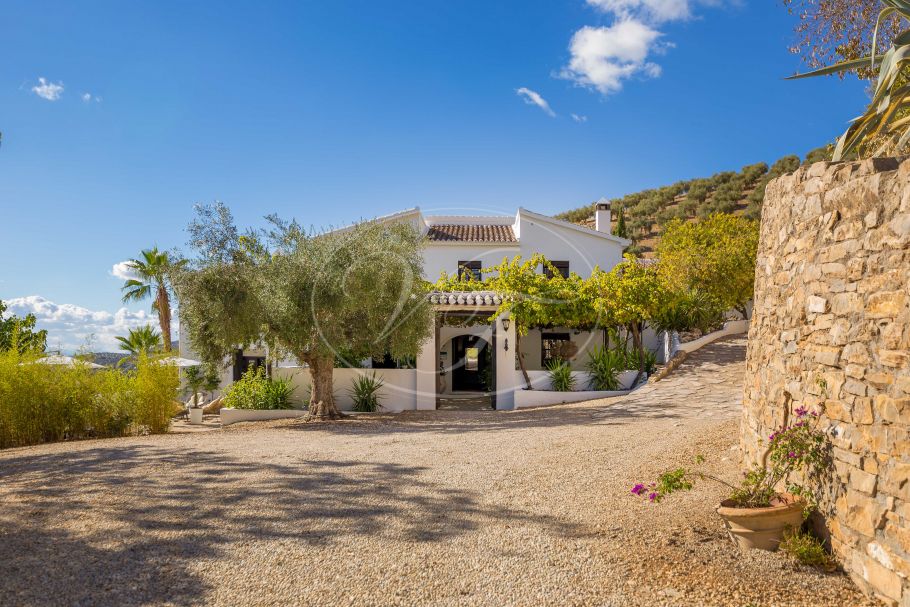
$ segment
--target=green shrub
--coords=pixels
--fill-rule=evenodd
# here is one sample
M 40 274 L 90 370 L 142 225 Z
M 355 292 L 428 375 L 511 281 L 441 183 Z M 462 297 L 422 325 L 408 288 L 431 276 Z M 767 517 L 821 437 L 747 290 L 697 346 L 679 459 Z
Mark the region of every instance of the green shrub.
M 573 390 L 575 385 L 576 380 L 571 370 L 569 363 L 561 360 L 554 360 L 547 363 L 547 368 L 552 390 L 562 392 L 568 392 Z
M 291 409 L 291 397 L 293 389 L 289 380 L 281 378 L 268 378 L 263 367 L 258 366 L 249 369 L 243 374 L 240 380 L 233 383 L 226 391 L 224 397 L 224 407 L 240 409 L 269 410 Z
M 626 369 L 626 357 L 624 351 L 606 348 L 602 346 L 598 346 L 589 352 L 589 359 L 586 365 L 586 369 L 591 376 L 590 383 L 590 389 L 600 391 L 607 391 L 618 390 L 621 386 L 617 375 Z
M 796 529 L 785 533 L 784 538 L 778 548 L 800 563 L 829 571 L 836 569 L 836 562 L 826 550 L 821 541 L 812 534 Z
M 378 377 L 374 371 L 371 375 L 362 374 L 358 374 L 353 381 L 349 393 L 353 401 L 353 410 L 360 412 L 374 412 L 382 407 L 378 398 L 378 392 L 383 387 L 384 383 L 383 379 Z
M 746 185 L 751 185 L 760 179 L 769 169 L 767 164 L 763 162 L 760 162 L 755 164 L 749 165 L 743 167 L 740 174 Z
M 644 370 L 649 376 L 655 372 L 657 365 L 655 352 L 645 349 L 644 354 Z M 640 365 L 639 366 L 640 357 L 638 352 L 634 350 L 627 351 L 626 368 L 628 370 L 638 370 Z
M 34 352 L 21 353 L 14 349 L 0 353 L 0 448 L 72 439 L 109 437 L 148 432 L 159 433 L 167 431 L 174 411 L 179 384 L 177 369 L 141 355 L 134 370 L 124 371 L 111 369 L 93 370 L 86 365 L 71 367 L 38 363 L 41 354 Z

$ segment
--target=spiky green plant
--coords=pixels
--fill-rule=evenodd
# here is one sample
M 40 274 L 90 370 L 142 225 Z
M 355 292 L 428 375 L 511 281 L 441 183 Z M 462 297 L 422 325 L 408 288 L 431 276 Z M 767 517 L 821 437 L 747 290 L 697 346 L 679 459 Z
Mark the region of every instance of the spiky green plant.
M 568 362 L 556 359 L 551 361 L 547 364 L 548 375 L 551 383 L 552 390 L 560 392 L 569 392 L 574 390 L 576 380 Z
M 625 353 L 617 349 L 610 349 L 603 346 L 598 346 L 589 352 L 589 358 L 585 368 L 591 376 L 590 381 L 590 389 L 600 391 L 613 391 L 620 389 L 620 383 L 618 377 L 619 373 L 626 370 L 626 358 Z
M 162 346 L 161 335 L 154 330 L 150 325 L 146 325 L 133 329 L 129 329 L 129 336 L 116 336 L 115 338 L 120 344 L 120 348 L 130 355 L 129 360 L 134 360 L 141 354 L 148 356 L 160 350 Z
M 879 70 L 871 102 L 863 115 L 853 120 L 851 125 L 838 141 L 832 158 L 836 161 L 853 152 L 874 149 L 871 155 L 898 154 L 910 141 L 910 29 L 904 30 L 894 38 L 891 48 L 882 56 L 877 56 L 874 51 L 880 27 L 885 20 L 894 16 L 910 22 L 910 0 L 881 0 L 884 7 L 878 16 L 872 43 L 873 52 L 870 56 L 842 62 L 803 74 L 794 75 L 789 78 L 794 79 L 838 73 L 868 67 L 874 69 L 877 65 Z
M 381 408 L 378 396 L 379 390 L 384 386 L 384 380 L 374 372 L 370 375 L 362 374 L 358 374 L 352 382 L 352 386 L 349 392 L 354 404 L 353 410 L 359 412 L 374 412 Z

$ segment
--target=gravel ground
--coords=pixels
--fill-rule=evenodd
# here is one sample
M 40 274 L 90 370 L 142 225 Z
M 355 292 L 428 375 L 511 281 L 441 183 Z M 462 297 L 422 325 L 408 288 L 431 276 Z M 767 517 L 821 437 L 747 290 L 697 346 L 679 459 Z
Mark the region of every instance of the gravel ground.
M 515 412 L 443 411 L 357 417 L 337 423 L 305 424 L 298 420 L 236 426 L 215 432 L 55 444 L 0 452 L 0 605 L 412 605 L 870 605 L 845 576 L 798 569 L 782 555 L 755 551 L 743 555 L 727 540 L 713 508 L 722 491 L 707 484 L 653 506 L 630 495 L 630 485 L 702 452 L 711 457 L 713 471 L 732 479 L 736 474 L 736 382 L 711 383 L 715 399 L 673 397 L 711 364 L 733 377 L 741 366 L 742 342 L 731 342 L 690 358 L 678 372 L 641 396 Z

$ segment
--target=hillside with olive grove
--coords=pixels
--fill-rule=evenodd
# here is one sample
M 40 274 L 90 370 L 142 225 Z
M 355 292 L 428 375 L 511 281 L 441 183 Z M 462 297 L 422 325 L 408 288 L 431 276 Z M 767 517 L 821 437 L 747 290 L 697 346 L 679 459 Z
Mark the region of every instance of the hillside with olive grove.
M 649 257 L 655 249 L 665 226 L 673 220 L 696 221 L 717 213 L 728 213 L 754 219 L 760 219 L 765 188 L 772 179 L 793 171 L 802 165 L 831 159 L 831 147 L 823 147 L 810 151 L 802 161 L 798 155 L 787 155 L 769 165 L 763 162 L 745 166 L 739 171 L 724 171 L 708 177 L 679 181 L 671 185 L 645 190 L 610 200 L 613 213 L 613 230 L 615 234 L 629 238 L 634 242 L 629 251 Z M 558 214 L 557 218 L 594 228 L 593 203 Z

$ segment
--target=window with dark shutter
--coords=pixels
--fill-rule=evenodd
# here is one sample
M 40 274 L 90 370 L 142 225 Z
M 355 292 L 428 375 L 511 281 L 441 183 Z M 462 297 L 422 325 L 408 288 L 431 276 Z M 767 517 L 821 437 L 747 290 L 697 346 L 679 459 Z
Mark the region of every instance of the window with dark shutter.
M 565 278 L 569 277 L 569 261 L 550 261 L 550 262 L 557 272 Z M 550 267 L 544 264 L 544 272 L 547 277 L 551 279 L 554 275 L 554 272 L 550 268 Z
M 474 280 L 481 281 L 481 261 L 458 261 L 458 275 L 460 280 L 467 280 L 473 275 Z

